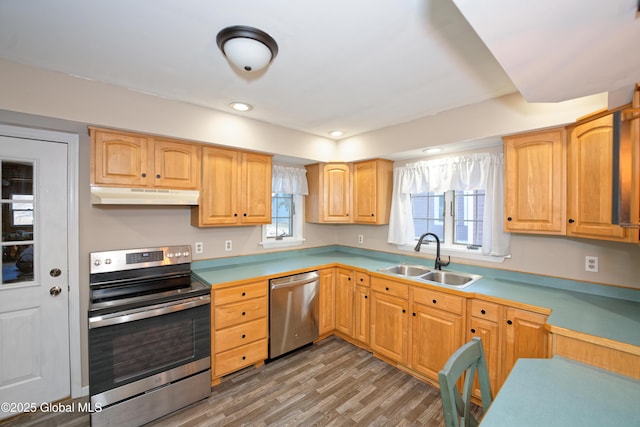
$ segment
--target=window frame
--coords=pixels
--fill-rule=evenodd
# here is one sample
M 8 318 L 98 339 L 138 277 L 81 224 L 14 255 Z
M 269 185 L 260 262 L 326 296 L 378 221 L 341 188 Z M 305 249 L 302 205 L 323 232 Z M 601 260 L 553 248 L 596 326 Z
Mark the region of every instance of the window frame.
M 292 246 L 300 246 L 305 241 L 304 234 L 304 197 L 300 194 L 292 194 L 292 200 L 293 208 L 291 224 L 292 224 L 292 236 L 282 237 L 283 238 L 271 237 L 267 237 L 267 227 L 273 224 L 273 216 L 271 224 L 266 224 L 262 226 L 262 235 L 260 245 L 267 249 L 272 248 Z M 271 202 L 276 195 L 276 193 L 272 193 Z

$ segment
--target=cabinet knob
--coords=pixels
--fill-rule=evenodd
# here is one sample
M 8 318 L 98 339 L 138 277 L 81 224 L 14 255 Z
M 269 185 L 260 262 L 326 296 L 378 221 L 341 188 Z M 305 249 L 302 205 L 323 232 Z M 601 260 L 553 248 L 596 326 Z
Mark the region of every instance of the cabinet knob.
M 146 173 L 142 173 L 141 176 L 141 177 L 146 178 L 147 174 Z
M 363 298 L 368 299 L 368 296 L 366 295 L 363 296 L 365 297 Z
M 246 334 L 242 334 L 241 338 L 244 339 L 246 338 Z
M 389 287 L 386 287 L 385 290 L 388 291 L 389 291 Z
M 433 304 L 436 304 L 438 302 L 436 301 L 438 300 L 434 299 L 432 300 Z
M 241 296 L 244 296 L 242 297 L 246 296 L 246 292 L 242 292 Z
M 404 309 L 401 311 L 404 313 L 406 313 L 406 310 Z
M 412 316 L 416 317 L 416 313 L 414 312 L 413 311 Z
M 246 356 L 242 356 L 242 360 L 246 360 Z
M 470 331 L 472 332 L 470 333 L 474 333 L 477 331 L 473 328 L 472 327 Z
M 575 220 L 574 219 L 570 219 L 567 221 L 571 224 L 575 222 Z
M 243 216 L 246 217 L 247 215 L 247 213 L 243 213 Z
M 349 215 L 349 213 L 346 213 L 347 218 Z
M 161 176 L 160 174 L 156 174 L 156 178 L 158 179 L 162 177 Z
M 512 221 L 512 217 L 507 217 L 507 221 Z
M 486 312 L 483 308 L 481 311 L 481 315 L 482 313 L 483 315 L 487 313 Z
M 246 314 L 246 312 L 242 312 L 242 316 L 245 316 Z
M 510 325 L 512 325 L 513 321 L 512 323 L 512 320 L 507 320 L 507 324 Z
M 236 213 L 234 213 L 233 216 L 236 217 L 239 215 Z
M 374 217 L 376 215 L 373 213 L 372 212 L 371 217 Z
M 361 282 L 365 281 L 364 280 L 361 276 L 360 281 Z

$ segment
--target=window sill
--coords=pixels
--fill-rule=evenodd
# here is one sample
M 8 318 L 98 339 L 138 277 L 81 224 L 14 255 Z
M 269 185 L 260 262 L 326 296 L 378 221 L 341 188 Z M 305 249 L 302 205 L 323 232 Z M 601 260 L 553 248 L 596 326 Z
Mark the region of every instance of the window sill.
M 292 239 L 286 240 L 271 240 L 263 241 L 258 243 L 266 249 L 285 247 L 298 246 L 302 245 L 306 239 Z
M 452 256 L 465 259 L 475 260 L 496 263 L 502 263 L 506 259 L 510 258 L 510 255 L 504 256 L 493 256 L 481 254 L 479 251 L 471 251 L 462 249 L 458 249 L 446 247 L 441 247 L 441 258 L 444 256 Z M 434 255 L 436 254 L 436 249 L 435 245 L 426 245 L 424 242 L 421 247 L 420 253 Z M 410 251 L 418 254 L 414 251 L 415 246 L 405 245 L 397 245 L 397 249 L 404 251 Z

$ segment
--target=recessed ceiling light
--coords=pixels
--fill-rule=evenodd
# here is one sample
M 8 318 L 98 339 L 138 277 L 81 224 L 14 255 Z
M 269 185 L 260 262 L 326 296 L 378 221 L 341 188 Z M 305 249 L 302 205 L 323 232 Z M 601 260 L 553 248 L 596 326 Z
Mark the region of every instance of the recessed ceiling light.
M 429 148 L 421 150 L 426 154 L 436 154 L 441 152 L 442 150 L 442 148 Z
M 340 130 L 334 130 L 329 132 L 329 135 L 333 137 L 339 137 L 345 134 L 344 133 L 344 132 Z
M 253 109 L 252 105 L 246 103 L 240 102 L 234 102 L 230 104 L 231 108 L 237 111 L 245 112 L 249 111 Z

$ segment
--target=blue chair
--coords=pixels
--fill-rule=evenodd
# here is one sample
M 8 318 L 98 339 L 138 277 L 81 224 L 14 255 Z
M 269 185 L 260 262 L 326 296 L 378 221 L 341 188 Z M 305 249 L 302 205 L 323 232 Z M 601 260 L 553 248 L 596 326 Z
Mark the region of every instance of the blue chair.
M 439 383 L 446 427 L 474 427 L 480 423 L 471 412 L 471 397 L 476 371 L 480 387 L 483 413 L 487 411 L 493 400 L 487 366 L 481 339 L 476 337 L 452 354 L 439 374 Z M 457 383 L 464 376 L 462 394 L 458 388 Z

